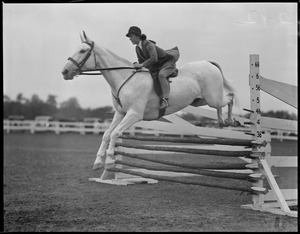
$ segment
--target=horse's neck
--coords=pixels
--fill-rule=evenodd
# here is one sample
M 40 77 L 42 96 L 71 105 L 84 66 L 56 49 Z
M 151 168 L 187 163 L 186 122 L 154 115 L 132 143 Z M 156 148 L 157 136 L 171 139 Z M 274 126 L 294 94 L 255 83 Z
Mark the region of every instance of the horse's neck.
M 96 48 L 95 46 L 95 54 L 97 63 L 97 67 L 101 69 L 105 68 L 122 67 L 132 67 L 132 63 L 127 60 L 120 57 L 109 50 L 105 48 L 97 46 Z M 118 89 L 132 73 L 132 70 L 124 69 L 120 70 L 117 69 L 115 70 L 100 71 L 105 78 L 111 87 L 112 91 L 115 93 Z

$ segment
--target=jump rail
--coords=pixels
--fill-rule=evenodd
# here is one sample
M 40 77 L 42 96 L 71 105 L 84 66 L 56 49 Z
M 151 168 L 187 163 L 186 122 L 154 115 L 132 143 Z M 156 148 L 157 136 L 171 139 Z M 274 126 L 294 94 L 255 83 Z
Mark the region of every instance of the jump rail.
M 256 157 L 261 155 L 265 152 L 261 152 L 254 154 L 251 152 L 253 151 L 228 151 L 220 150 L 200 149 L 188 148 L 168 147 L 155 146 L 139 145 L 135 145 L 120 143 L 116 143 L 116 147 L 122 147 L 138 149 L 143 149 L 157 151 L 178 152 L 194 154 L 201 155 L 201 154 L 215 156 L 239 157 Z
M 219 171 L 211 171 L 206 169 L 243 169 L 247 168 L 246 164 L 231 164 L 231 166 L 223 165 L 211 165 L 201 166 L 193 164 L 173 162 L 165 160 L 146 157 L 138 154 L 132 154 L 120 151 L 116 151 L 116 155 L 122 155 L 127 157 L 149 161 L 172 166 L 177 166 L 175 167 L 168 167 L 154 166 L 133 162 L 128 162 L 120 160 L 116 160 L 115 164 L 120 164 L 134 167 L 138 168 L 142 168 L 150 170 L 167 171 L 179 172 L 184 173 L 190 173 L 215 177 L 227 178 L 232 179 L 238 179 L 252 181 L 259 179 L 255 175 L 248 173 L 249 174 L 241 173 L 235 173 Z M 200 170 L 205 169 L 207 170 Z
M 241 184 L 236 184 L 234 187 L 226 184 L 227 183 L 222 182 L 212 181 L 211 180 L 207 181 L 203 178 L 201 178 L 201 180 L 196 179 L 187 177 L 172 177 L 145 173 L 134 171 L 129 171 L 124 169 L 118 168 L 111 168 L 113 169 L 109 169 L 109 171 L 114 172 L 128 173 L 129 174 L 139 176 L 146 178 L 156 179 L 156 180 L 173 182 L 192 185 L 198 185 L 210 187 L 221 188 L 230 190 L 234 190 L 247 192 L 252 193 L 262 193 L 267 194 L 266 190 L 259 188 L 252 187 L 252 184 L 245 184 L 247 183 Z
M 251 147 L 254 145 L 265 146 L 266 142 L 265 141 L 260 143 L 259 142 L 255 142 L 251 140 L 235 139 L 218 138 L 214 139 L 206 138 L 193 137 L 183 138 L 165 137 L 159 136 L 161 137 L 150 137 L 142 136 L 144 137 L 137 136 L 131 137 L 133 136 L 125 136 L 125 135 L 120 137 L 120 138 L 125 139 L 138 140 L 143 141 L 147 141 L 168 142 L 181 143 L 202 144 L 212 144 L 227 145 L 246 146 Z

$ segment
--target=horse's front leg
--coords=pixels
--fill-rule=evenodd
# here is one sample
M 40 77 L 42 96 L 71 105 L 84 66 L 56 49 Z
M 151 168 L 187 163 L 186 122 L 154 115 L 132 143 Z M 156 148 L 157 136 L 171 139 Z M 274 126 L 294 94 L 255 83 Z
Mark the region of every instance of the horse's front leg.
M 94 163 L 93 170 L 97 170 L 103 168 L 105 163 L 105 157 L 106 151 L 110 138 L 111 133 L 122 120 L 124 118 L 124 114 L 121 113 L 116 111 L 114 115 L 113 119 L 109 127 L 105 132 L 103 135 L 101 144 L 97 153 L 96 159 Z
M 141 120 L 142 120 L 142 114 L 134 111 L 127 113 L 119 125 L 112 131 L 110 139 L 109 148 L 108 146 L 106 161 L 105 160 L 106 167 L 111 167 L 114 163 L 114 158 L 115 144 L 120 135 L 127 129 L 133 125 L 137 122 Z

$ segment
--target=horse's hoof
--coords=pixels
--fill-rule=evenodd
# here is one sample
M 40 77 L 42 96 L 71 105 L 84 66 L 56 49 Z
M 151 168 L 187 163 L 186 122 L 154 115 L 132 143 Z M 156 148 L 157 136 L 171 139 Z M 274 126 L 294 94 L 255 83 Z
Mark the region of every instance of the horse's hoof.
M 98 163 L 95 163 L 93 166 L 93 170 L 97 170 L 101 169 L 106 165 L 102 162 Z
M 228 121 L 226 120 L 221 121 L 223 122 L 219 122 L 219 126 L 220 128 L 227 127 L 228 127 Z
M 240 122 L 235 119 L 226 119 L 225 122 L 226 126 L 236 127 L 241 126 Z
M 218 123 L 218 127 L 221 128 L 225 127 L 226 125 L 223 123 Z
M 234 118 L 232 125 L 234 127 L 242 126 L 240 122 L 235 119 Z
M 115 161 L 111 156 L 107 156 L 105 163 L 105 169 L 108 169 L 116 167 L 115 166 Z
M 231 123 L 232 121 L 227 119 L 225 120 L 224 121 L 226 127 L 231 125 Z
M 105 163 L 105 168 L 106 170 L 109 169 L 115 168 L 115 162 L 113 159 L 113 162 L 107 163 Z
M 105 164 L 105 158 L 102 156 L 97 156 L 95 161 L 94 163 L 93 170 L 98 170 L 103 168 Z

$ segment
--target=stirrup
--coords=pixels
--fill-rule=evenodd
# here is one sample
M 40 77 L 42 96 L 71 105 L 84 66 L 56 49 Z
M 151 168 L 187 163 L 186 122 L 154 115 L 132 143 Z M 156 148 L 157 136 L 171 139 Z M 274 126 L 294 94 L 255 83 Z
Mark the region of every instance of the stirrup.
M 166 107 L 161 107 L 158 109 L 164 109 L 168 107 L 169 107 L 168 99 L 170 98 L 162 98 L 161 101 L 160 105 L 161 105 L 163 100 L 166 104 Z

